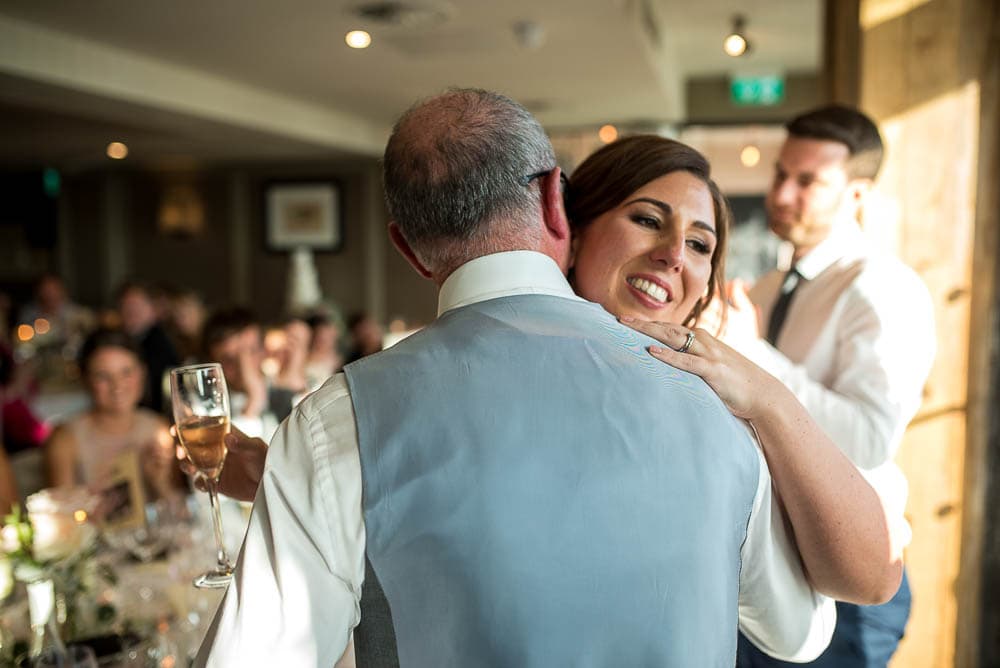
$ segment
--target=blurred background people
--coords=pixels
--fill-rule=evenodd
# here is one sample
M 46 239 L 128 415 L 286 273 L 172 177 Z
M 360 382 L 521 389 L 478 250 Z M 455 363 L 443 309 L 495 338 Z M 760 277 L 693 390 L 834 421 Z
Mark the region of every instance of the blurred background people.
M 0 419 L 0 437 L 2 437 L 4 449 L 11 454 L 35 448 L 43 444 L 49 434 L 49 428 L 41 419 L 36 416 L 31 406 L 31 399 L 34 392 L 33 361 L 18 363 L 10 347 L 5 342 L 0 342 Z
M 350 363 L 364 357 L 381 351 L 383 346 L 383 330 L 381 325 L 369 314 L 365 312 L 359 312 L 352 315 L 348 321 L 348 328 L 351 338 L 352 348 L 345 363 Z
M 118 294 L 118 308 L 123 329 L 138 344 L 142 360 L 146 369 L 145 388 L 140 405 L 163 413 L 168 408 L 164 402 L 164 374 L 171 368 L 179 365 L 181 360 L 163 325 L 160 323 L 152 293 L 149 288 L 140 283 L 132 282 L 121 287 Z
M 205 306 L 200 296 L 193 290 L 182 290 L 175 291 L 171 296 L 168 326 L 168 330 L 171 335 L 180 359 L 186 363 L 192 361 L 197 358 L 200 351 L 202 329 L 207 315 Z
M 306 319 L 311 331 L 311 335 L 305 371 L 308 385 L 312 389 L 316 389 L 343 366 L 343 357 L 340 350 L 341 342 L 341 331 L 337 324 L 324 314 L 316 313 Z
M 290 413 L 295 392 L 270 383 L 262 369 L 265 351 L 261 326 L 254 313 L 243 307 L 234 307 L 216 311 L 206 321 L 203 333 L 204 361 L 219 362 L 222 366 L 230 393 L 232 423 L 244 433 L 269 440 L 280 422 Z
M 74 355 L 88 332 L 94 327 L 95 317 L 90 310 L 71 301 L 61 278 L 54 273 L 46 273 L 36 283 L 34 291 L 34 300 L 26 305 L 20 312 L 18 322 L 32 326 L 41 343 L 55 347 L 69 346 L 69 354 Z
M 309 326 L 304 320 L 297 318 L 290 318 L 279 328 L 283 335 L 284 344 L 281 364 L 277 375 L 274 381 L 275 386 L 291 392 L 299 397 L 312 389 L 309 385 L 306 370 L 312 332 Z
M 49 486 L 86 485 L 99 490 L 107 484 L 117 459 L 125 453 L 134 453 L 138 462 L 147 500 L 154 500 L 168 497 L 183 487 L 174 462 L 173 441 L 168 432 L 168 424 L 162 416 L 139 405 L 145 386 L 145 371 L 139 350 L 133 339 L 123 331 L 102 329 L 95 332 L 85 341 L 81 350 L 80 363 L 85 385 L 92 402 L 92 408 L 57 427 L 45 445 L 45 461 Z
M 748 294 L 732 292 L 731 326 L 726 341 L 787 385 L 811 415 L 878 493 L 893 531 L 894 549 L 900 554 L 911 538 L 911 529 L 904 515 L 909 484 L 895 460 L 907 425 L 919 409 L 936 350 L 933 301 L 919 276 L 895 257 L 877 251 L 857 223 L 872 192 L 883 158 L 883 142 L 876 123 L 852 107 L 829 105 L 801 114 L 787 124 L 788 135 L 779 152 L 774 179 L 766 201 L 771 231 L 793 247 L 793 266 L 786 272 L 776 270 L 762 277 Z M 820 668 L 858 668 L 887 665 L 903 637 L 912 603 L 906 572 L 892 601 L 870 607 L 837 602 L 837 625 L 830 647 L 811 665 Z M 742 668 L 770 668 L 790 665 L 773 659 L 741 635 L 738 665 Z

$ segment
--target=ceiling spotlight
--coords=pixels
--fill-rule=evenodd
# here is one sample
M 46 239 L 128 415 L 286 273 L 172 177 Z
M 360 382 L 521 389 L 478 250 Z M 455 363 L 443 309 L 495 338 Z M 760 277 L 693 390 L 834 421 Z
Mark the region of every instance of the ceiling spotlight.
M 746 167 L 751 168 L 755 166 L 760 162 L 761 156 L 759 148 L 753 144 L 749 144 L 744 146 L 740 153 L 740 162 Z
M 112 159 L 119 160 L 124 159 L 128 154 L 128 147 L 123 143 L 115 141 L 117 142 L 112 142 L 107 145 L 106 152 L 107 156 Z
M 370 46 L 372 39 L 370 34 L 363 30 L 352 30 L 346 34 L 345 41 L 348 46 L 355 49 L 363 49 Z
M 750 50 L 750 43 L 745 35 L 746 19 L 741 15 L 735 15 L 732 20 L 732 31 L 724 40 L 723 47 L 726 54 L 732 57 L 739 57 L 747 54 Z
M 605 124 L 599 130 L 598 135 L 600 140 L 605 144 L 609 144 L 615 141 L 618 136 L 618 132 L 616 126 L 609 124 Z

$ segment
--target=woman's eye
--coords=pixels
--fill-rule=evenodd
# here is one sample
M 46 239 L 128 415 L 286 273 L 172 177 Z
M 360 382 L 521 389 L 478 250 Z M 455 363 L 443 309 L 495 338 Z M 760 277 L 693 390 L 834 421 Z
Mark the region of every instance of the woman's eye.
M 689 247 L 693 249 L 696 252 L 707 255 L 712 252 L 712 248 L 708 244 L 703 241 L 699 239 L 689 239 L 687 242 Z
M 660 225 L 659 220 L 653 217 L 635 214 L 631 217 L 632 221 L 640 225 L 653 229 L 659 229 Z

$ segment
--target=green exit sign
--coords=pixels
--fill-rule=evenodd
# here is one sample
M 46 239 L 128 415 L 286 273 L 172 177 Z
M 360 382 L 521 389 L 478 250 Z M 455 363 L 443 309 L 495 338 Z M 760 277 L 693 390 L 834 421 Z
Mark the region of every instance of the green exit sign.
M 766 106 L 778 104 L 784 100 L 785 89 L 783 76 L 756 76 L 754 77 L 734 77 L 730 84 L 730 93 L 732 101 L 738 105 L 751 106 Z

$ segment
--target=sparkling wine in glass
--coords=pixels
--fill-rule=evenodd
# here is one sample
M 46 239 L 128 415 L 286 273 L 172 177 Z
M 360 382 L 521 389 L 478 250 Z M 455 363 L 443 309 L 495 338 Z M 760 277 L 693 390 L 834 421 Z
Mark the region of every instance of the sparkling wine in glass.
M 171 388 L 173 412 L 180 441 L 188 458 L 204 479 L 210 498 L 217 553 L 217 566 L 194 579 L 194 586 L 200 588 L 218 588 L 226 586 L 231 578 L 233 566 L 228 557 L 224 546 L 217 486 L 227 452 L 224 439 L 230 428 L 229 396 L 221 365 L 216 363 L 180 367 L 171 371 Z

